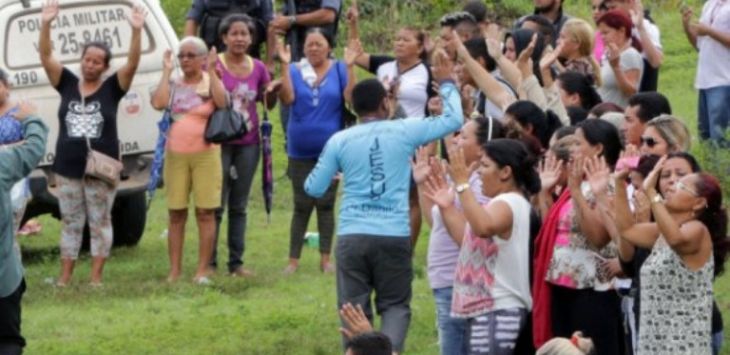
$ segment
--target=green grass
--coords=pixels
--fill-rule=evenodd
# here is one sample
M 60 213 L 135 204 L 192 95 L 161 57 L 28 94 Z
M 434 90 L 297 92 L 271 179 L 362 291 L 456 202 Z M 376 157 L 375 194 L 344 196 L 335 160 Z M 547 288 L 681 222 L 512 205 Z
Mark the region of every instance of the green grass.
M 255 182 L 251 199 L 247 240 L 246 264 L 256 272 L 255 278 L 244 280 L 227 277 L 222 272 L 214 277 L 214 287 L 199 287 L 190 282 L 197 258 L 197 237 L 195 223 L 189 222 L 185 250 L 185 278 L 173 286 L 165 283 L 168 261 L 164 233 L 167 223 L 163 190 L 154 202 L 150 212 L 144 238 L 136 248 L 115 249 L 105 272 L 106 282 L 102 289 L 93 289 L 86 285 L 89 273 L 89 257 L 81 258 L 72 286 L 58 290 L 44 281 L 58 275 L 58 250 L 59 222 L 44 217 L 42 235 L 22 239 L 28 288 L 23 305 L 23 332 L 28 341 L 28 354 L 288 354 L 335 354 L 339 352 L 338 321 L 335 306 L 335 281 L 333 275 L 322 275 L 317 268 L 319 259 L 317 250 L 305 247 L 300 272 L 288 277 L 281 274 L 287 260 L 289 222 L 291 215 L 291 190 L 288 179 L 283 178 L 286 161 L 278 119 L 275 114 L 271 117 L 275 126 L 274 137 L 275 201 L 271 224 L 266 224 L 259 179 Z M 693 88 L 696 55 L 684 38 L 676 11 L 676 1 L 665 1 L 661 5 L 665 12 L 655 10 L 654 14 L 662 29 L 666 58 L 660 77 L 660 90 L 669 96 L 676 114 L 686 119 L 695 131 L 696 93 Z M 415 278 L 413 285 L 413 318 L 407 340 L 407 351 L 413 354 L 437 354 L 434 306 L 426 278 L 425 263 L 428 230 L 424 229 L 414 260 Z M 169 0 L 162 2 L 176 29 L 180 30 L 189 0 Z M 726 275 L 715 283 L 716 296 L 722 312 L 730 308 L 730 276 Z M 568 12 L 585 16 L 589 13 L 587 2 L 582 0 L 580 11 L 572 4 Z M 501 4 L 525 9 L 530 7 L 528 1 L 503 0 Z M 220 241 L 221 256 L 226 256 L 225 242 Z M 380 40 L 380 47 L 386 51 L 390 42 Z M 386 28 L 389 24 L 381 18 L 377 24 Z M 437 18 L 439 14 L 432 12 L 424 17 Z M 405 13 L 404 18 L 414 18 L 413 14 Z M 723 353 L 730 354 L 730 347 L 726 347 Z

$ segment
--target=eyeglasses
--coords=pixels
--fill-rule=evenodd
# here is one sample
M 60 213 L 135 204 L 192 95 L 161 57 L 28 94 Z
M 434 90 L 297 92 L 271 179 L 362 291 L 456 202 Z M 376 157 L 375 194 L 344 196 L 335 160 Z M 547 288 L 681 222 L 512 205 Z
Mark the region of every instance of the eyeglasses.
M 652 148 L 659 143 L 657 140 L 652 137 L 641 137 L 640 140 L 642 145 L 646 144 L 649 148 Z
M 191 60 L 196 58 L 200 56 L 199 54 L 191 53 L 179 53 L 176 57 L 180 60 L 191 59 Z
M 683 190 L 691 194 L 696 197 L 699 197 L 699 194 L 694 190 L 686 185 L 682 182 L 681 181 L 677 181 L 675 185 L 678 189 Z

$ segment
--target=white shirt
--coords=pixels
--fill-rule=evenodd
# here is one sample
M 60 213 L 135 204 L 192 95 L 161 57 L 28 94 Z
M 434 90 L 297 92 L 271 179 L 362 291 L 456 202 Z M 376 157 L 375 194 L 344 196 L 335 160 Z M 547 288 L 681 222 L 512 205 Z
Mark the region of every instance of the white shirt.
M 530 243 L 530 223 L 531 205 L 524 196 L 518 193 L 507 193 L 498 195 L 491 202 L 502 201 L 508 204 L 512 212 L 513 223 L 510 237 L 506 240 L 496 236 L 492 237 L 498 247 L 498 255 L 495 259 L 493 273 L 495 280 L 492 291 L 495 302 L 494 310 L 518 308 L 532 309 L 532 302 L 529 277 L 530 261 L 529 249 Z
M 726 86 L 730 85 L 730 48 L 717 41 L 709 36 L 697 36 L 697 47 L 699 52 L 695 86 L 698 89 L 707 89 L 720 86 Z M 699 22 L 707 25 L 716 30 L 725 33 L 730 33 L 730 0 L 708 0 L 704 5 Z
M 425 65 L 421 63 L 404 72 L 399 75 L 396 60 L 380 65 L 377 70 L 377 78 L 382 81 L 386 80 L 391 81 L 397 78 L 400 84 L 398 88 L 398 103 L 406 113 L 406 117 L 425 117 L 428 98 L 427 89 L 429 84 L 429 74 Z
M 601 75 L 603 83 L 597 90 L 604 102 L 612 102 L 624 108 L 628 105 L 629 96 L 623 94 L 619 87 L 613 69 L 604 53 L 604 58 L 601 64 Z M 620 70 L 624 72 L 637 68 L 640 72 L 639 79 L 636 83 L 636 88 L 639 89 L 644 64 L 641 55 L 634 47 L 629 47 L 620 54 Z

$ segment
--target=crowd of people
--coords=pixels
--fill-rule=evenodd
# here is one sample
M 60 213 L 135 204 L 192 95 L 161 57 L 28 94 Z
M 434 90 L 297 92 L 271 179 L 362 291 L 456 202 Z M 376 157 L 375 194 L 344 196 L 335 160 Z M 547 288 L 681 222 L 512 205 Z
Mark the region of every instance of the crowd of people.
M 217 266 L 218 237 L 227 208 L 228 273 L 239 278 L 254 275 L 244 264 L 248 198 L 261 153 L 257 104 L 268 110 L 279 104 L 292 190 L 289 261 L 284 273 L 296 273 L 310 216 L 316 209 L 321 272 L 334 273 L 345 351 L 350 354 L 403 353 L 411 317 L 413 253 L 424 220 L 429 229 L 427 268 L 435 306 L 440 353 L 450 354 L 718 354 L 723 340 L 722 316 L 713 298 L 713 280 L 722 272 L 730 245 L 721 185 L 689 152 L 692 139 L 685 120 L 672 115 L 672 103 L 656 89 L 664 58 L 659 29 L 639 0 L 592 0 L 593 23 L 565 14 L 561 0 L 534 0 L 535 11 L 506 27 L 496 21 L 483 1 L 472 0 L 442 17 L 435 37 L 412 25 L 394 29 L 392 54 L 366 53 L 359 37 L 360 10 L 354 0 L 345 11 L 340 0 L 288 1 L 282 14 L 274 14 L 270 1 L 250 2 L 195 0 L 188 15 L 184 38 L 162 58 L 163 73 L 151 99 L 153 108 L 172 110 L 173 121 L 165 148 L 164 176 L 169 223 L 169 283 L 180 279 L 188 209 L 192 195 L 199 235 L 199 256 L 193 282 L 207 285 Z M 42 9 L 39 51 L 45 72 L 62 99 L 58 110 L 59 134 L 53 170 L 58 184 L 62 223 L 60 288 L 71 282 L 85 224 L 90 227 L 92 264 L 91 285 L 100 286 L 113 239 L 110 214 L 116 185 L 88 176 L 87 158 L 92 151 L 119 158 L 116 107 L 132 83 L 140 57 L 145 10 L 136 6 L 128 17 L 132 35 L 126 63 L 109 76 L 111 52 L 104 42 L 86 43 L 81 54 L 81 73 L 74 73 L 54 57 L 51 42 L 52 23 L 59 14 L 58 0 L 48 0 Z M 23 207 L 22 180 L 40 160 L 47 130 L 27 102 L 10 102 L 7 76 L 0 75 L 1 186 L 0 353 L 20 353 L 25 342 L 20 334 L 20 301 L 25 287 L 15 237 Z M 728 147 L 725 133 L 730 121 L 730 1 L 707 0 L 698 19 L 688 6 L 681 9 L 683 30 L 698 53 L 695 87 L 699 92 L 697 115 L 699 136 L 715 150 Z M 240 113 L 249 128 L 246 134 L 219 145 L 206 140 L 206 125 L 215 111 L 230 107 Z M 343 59 L 333 56 L 339 21 L 348 24 Z M 357 66 L 375 75 L 357 82 Z M 372 327 L 375 312 L 381 317 L 379 331 Z M 339 212 L 334 214 L 338 190 L 342 191 Z

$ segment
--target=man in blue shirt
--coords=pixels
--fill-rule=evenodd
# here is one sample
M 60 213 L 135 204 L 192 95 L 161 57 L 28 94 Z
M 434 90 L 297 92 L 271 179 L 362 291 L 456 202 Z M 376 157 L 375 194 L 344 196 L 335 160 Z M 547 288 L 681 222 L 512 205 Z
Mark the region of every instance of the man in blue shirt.
M 16 145 L 0 148 L 0 204 L 0 354 L 21 354 L 26 342 L 20 333 L 21 317 L 21 300 L 25 289 L 25 285 L 20 257 L 14 247 L 15 231 L 10 192 L 14 184 L 29 174 L 37 165 L 44 155 L 48 129 L 40 118 L 31 116 L 33 109 L 23 109 L 13 117 L 22 122 L 23 142 Z
M 440 92 L 444 108 L 442 116 L 387 121 L 390 111 L 386 91 L 377 79 L 365 80 L 356 85 L 353 91 L 353 107 L 360 119 L 359 125 L 337 133 L 329 139 L 314 169 L 305 182 L 305 191 L 314 198 L 322 196 L 330 185 L 333 177 L 340 171 L 343 175 L 344 189 L 339 215 L 338 240 L 335 253 L 337 260 L 337 290 L 339 307 L 348 302 L 361 305 L 372 323 L 371 294 L 375 290 L 375 307 L 381 318 L 381 331 L 392 340 L 395 352 L 402 353 L 410 319 L 410 308 L 412 273 L 412 246 L 410 237 L 408 196 L 411 170 L 410 159 L 418 147 L 458 130 L 463 122 L 460 94 L 450 77 L 454 65 L 441 49 L 432 68 L 434 79 L 440 83 Z

